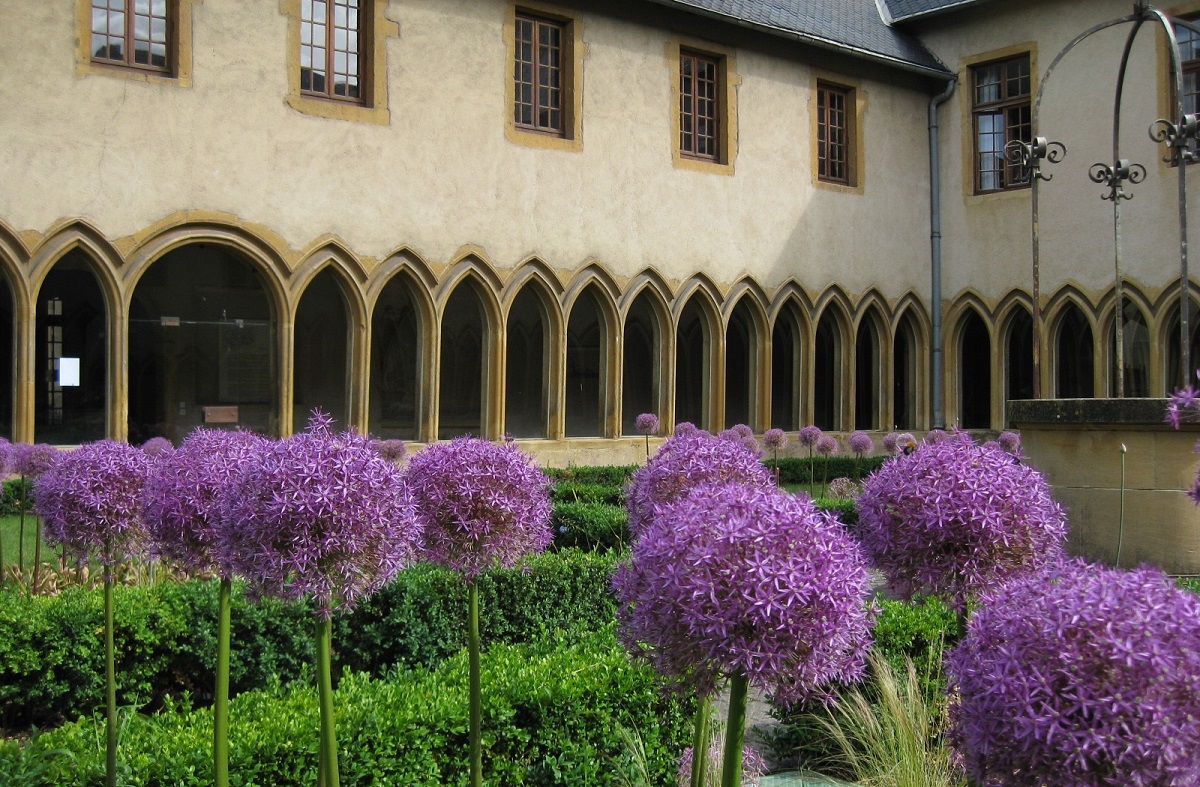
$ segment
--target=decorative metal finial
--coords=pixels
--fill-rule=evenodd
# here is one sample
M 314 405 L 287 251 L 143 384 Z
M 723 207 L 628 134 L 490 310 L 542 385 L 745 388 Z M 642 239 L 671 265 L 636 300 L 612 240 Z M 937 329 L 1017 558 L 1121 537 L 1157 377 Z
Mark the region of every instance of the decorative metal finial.
M 1030 180 L 1035 178 L 1047 181 L 1052 180 L 1052 175 L 1044 174 L 1041 170 L 1041 162 L 1044 160 L 1051 163 L 1057 163 L 1065 158 L 1067 151 L 1066 147 L 1062 142 L 1048 140 L 1044 137 L 1038 136 L 1028 143 L 1018 139 L 1011 140 L 1005 145 L 1004 154 L 1007 161 L 1018 166 L 1023 174 L 1027 175 Z
M 1167 143 L 1169 152 L 1162 160 L 1174 166 L 1182 163 L 1191 163 L 1200 160 L 1200 155 L 1193 145 L 1200 137 L 1200 114 L 1184 114 L 1177 124 L 1161 118 L 1154 121 L 1148 129 L 1149 137 L 1157 143 Z
M 1122 184 L 1127 181 L 1132 184 L 1140 183 L 1146 176 L 1146 168 L 1140 164 L 1132 163 L 1126 159 L 1119 159 L 1115 165 L 1100 163 L 1093 164 L 1089 170 L 1089 178 L 1095 183 L 1107 185 L 1110 190 L 1108 194 L 1102 195 L 1102 199 L 1116 201 L 1132 199 L 1133 195 L 1125 193 Z

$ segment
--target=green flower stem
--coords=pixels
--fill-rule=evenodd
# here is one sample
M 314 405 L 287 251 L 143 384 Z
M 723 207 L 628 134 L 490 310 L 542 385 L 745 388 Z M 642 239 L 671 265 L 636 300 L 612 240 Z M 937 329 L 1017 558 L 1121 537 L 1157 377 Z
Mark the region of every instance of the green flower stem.
M 340 783 L 335 726 L 334 703 L 331 674 L 332 610 L 322 608 L 317 610 L 316 630 L 317 670 L 320 716 L 320 735 L 319 784 L 323 787 L 340 787 Z
M 479 594 L 477 582 L 472 580 L 469 585 L 469 625 L 468 640 L 469 662 L 469 704 L 470 726 L 469 730 L 470 742 L 470 787 L 482 787 L 481 701 L 480 648 L 479 625 Z
M 706 787 L 707 779 L 709 742 L 710 736 L 711 700 L 707 695 L 698 700 L 695 716 L 691 776 L 691 787 Z
M 23 474 L 20 479 L 21 500 L 20 507 L 20 519 L 18 545 L 18 568 L 22 575 L 23 582 L 24 564 L 24 545 L 25 523 L 25 510 L 27 506 L 25 479 Z
M 117 721 L 115 669 L 114 620 L 114 581 L 111 551 L 106 548 L 104 571 L 104 622 L 105 650 L 106 706 L 106 787 L 117 787 Z
M 231 598 L 231 579 L 221 578 L 218 591 L 217 650 L 216 681 L 214 703 L 214 782 L 217 787 L 229 787 L 228 749 L 229 696 L 230 644 Z
M 738 671 L 731 678 L 721 787 L 741 787 L 742 755 L 748 687 L 748 681 L 744 673 Z
M 35 516 L 35 544 L 34 561 L 31 590 L 36 593 L 40 580 L 41 551 L 42 543 L 42 521 L 40 517 Z

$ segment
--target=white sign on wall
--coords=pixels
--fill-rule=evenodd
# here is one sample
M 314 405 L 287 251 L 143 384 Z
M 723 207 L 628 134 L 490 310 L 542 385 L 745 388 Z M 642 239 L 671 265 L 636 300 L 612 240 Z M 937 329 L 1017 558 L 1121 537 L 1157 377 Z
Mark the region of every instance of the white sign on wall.
M 80 359 L 77 357 L 61 357 L 57 359 L 58 363 L 58 385 L 61 387 L 78 387 L 80 384 Z

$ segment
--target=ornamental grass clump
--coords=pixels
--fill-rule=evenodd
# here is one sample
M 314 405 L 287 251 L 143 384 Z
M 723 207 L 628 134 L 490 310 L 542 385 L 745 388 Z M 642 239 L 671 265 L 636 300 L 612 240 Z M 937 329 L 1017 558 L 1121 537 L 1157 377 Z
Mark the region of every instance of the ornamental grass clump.
M 701 484 L 685 496 L 659 507 L 634 545 L 630 559 L 616 570 L 612 583 L 619 605 L 620 637 L 630 651 L 647 659 L 672 685 L 708 698 L 725 679 L 731 680 L 723 786 L 732 787 L 740 775 L 747 689 L 752 685 L 768 692 L 786 706 L 805 699 L 827 697 L 828 682 L 857 680 L 864 667 L 872 614 L 867 602 L 869 576 L 864 555 L 834 516 L 817 509 L 808 497 L 787 495 L 772 487 L 728 482 Z M 707 736 L 698 726 L 694 747 L 702 750 Z
M 867 478 L 858 501 L 859 517 L 857 532 L 876 567 L 882 570 L 892 591 L 905 598 L 924 593 L 941 596 L 961 612 L 978 594 L 1010 576 L 1031 572 L 1061 557 L 1068 526 L 1063 510 L 1052 498 L 1044 477 L 1032 468 L 1013 461 L 1013 457 L 995 445 L 976 445 L 963 433 L 917 447 L 911 454 L 894 457 Z
M 552 541 L 550 483 L 545 473 L 514 443 L 496 445 L 480 438 L 460 437 L 450 442 L 430 445 L 415 455 L 409 463 L 407 478 L 415 499 L 418 518 L 424 528 L 426 557 L 463 575 L 468 585 L 469 738 L 470 784 L 475 787 L 482 785 L 482 710 L 480 660 L 478 575 L 489 569 L 514 566 L 523 556 L 544 551 Z
M 233 486 L 243 471 L 254 466 L 271 442 L 250 432 L 217 430 L 198 428 L 190 433 L 177 449 L 157 454 L 145 487 L 143 518 L 152 554 L 198 573 L 215 572 L 219 577 L 218 599 L 216 684 L 214 695 L 214 782 L 219 787 L 229 785 L 228 758 L 228 722 L 231 604 L 233 570 L 228 551 L 221 560 L 217 551 L 221 524 L 220 513 Z M 149 441 L 142 449 L 148 453 Z
M 142 493 L 151 460 L 141 451 L 124 443 L 105 440 L 81 446 L 58 457 L 35 483 L 35 510 L 44 520 L 48 539 L 62 544 L 66 553 L 83 562 L 94 555 L 104 567 L 104 621 L 106 688 L 106 786 L 116 786 L 117 730 L 114 631 L 114 569 L 124 556 L 143 550 L 144 538 L 141 516 Z
M 761 488 L 775 488 L 773 476 L 754 453 L 746 449 L 740 440 L 726 440 L 698 430 L 692 433 L 676 434 L 664 442 L 652 458 L 632 475 L 626 489 L 629 529 L 636 540 L 654 515 L 656 507 L 675 501 L 702 483 L 737 481 Z
M 370 444 L 369 439 L 353 432 L 334 433 L 329 417 L 314 412 L 308 430 L 272 444 L 256 454 L 239 475 L 220 510 L 216 562 L 246 579 L 251 593 L 286 599 L 312 598 L 314 603 L 318 688 L 320 713 L 320 782 L 326 787 L 339 785 L 331 673 L 331 618 L 334 610 L 350 608 L 375 591 L 418 556 L 422 531 L 400 470 L 382 457 Z
M 976 784 L 1006 787 L 1057 785 L 1101 786 L 1200 785 L 1200 596 L 1179 588 L 1156 568 L 1125 571 L 1070 560 L 1039 575 L 1014 580 L 985 595 L 962 640 L 946 661 L 952 698 L 950 737 Z

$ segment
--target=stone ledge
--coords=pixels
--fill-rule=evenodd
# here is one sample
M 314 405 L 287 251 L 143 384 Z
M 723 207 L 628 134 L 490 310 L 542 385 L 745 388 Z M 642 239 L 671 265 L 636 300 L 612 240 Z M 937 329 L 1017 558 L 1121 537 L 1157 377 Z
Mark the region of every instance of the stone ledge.
M 1168 400 L 1164 398 L 1093 398 L 1081 399 L 1014 400 L 1007 403 L 1007 422 L 1018 429 L 1036 426 L 1100 424 L 1172 428 L 1164 420 Z

